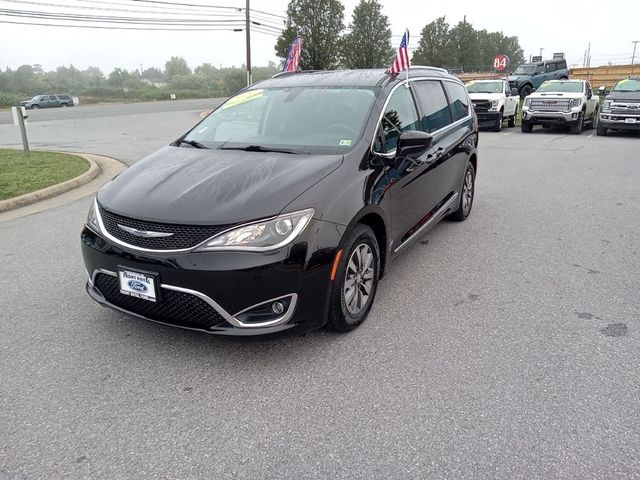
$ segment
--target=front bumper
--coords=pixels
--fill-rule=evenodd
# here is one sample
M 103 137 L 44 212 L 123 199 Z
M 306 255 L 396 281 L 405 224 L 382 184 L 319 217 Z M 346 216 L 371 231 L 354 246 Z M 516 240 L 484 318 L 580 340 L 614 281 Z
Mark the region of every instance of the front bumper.
M 522 114 L 522 121 L 535 125 L 573 125 L 577 124 L 581 110 L 568 112 L 545 112 L 526 110 Z
M 500 115 L 500 111 L 476 111 L 476 115 L 478 119 L 479 127 L 492 126 L 498 121 Z
M 633 130 L 635 131 L 640 130 L 640 115 L 614 114 L 604 112 L 600 113 L 599 122 L 600 126 L 608 129 L 623 130 Z M 632 119 L 632 123 L 629 123 L 630 119 Z
M 137 251 L 114 244 L 85 227 L 81 235 L 82 252 L 88 276 L 86 288 L 89 295 L 100 304 L 133 316 L 156 322 L 212 334 L 246 336 L 301 332 L 321 327 L 326 323 L 330 286 L 330 270 L 344 228 L 334 224 L 313 220 L 291 246 L 267 254 L 242 252 L 149 253 Z M 153 302 L 121 294 L 117 275 L 119 270 L 149 273 L 157 278 L 158 302 Z M 286 309 L 278 315 L 264 316 L 263 307 L 269 307 L 281 298 Z

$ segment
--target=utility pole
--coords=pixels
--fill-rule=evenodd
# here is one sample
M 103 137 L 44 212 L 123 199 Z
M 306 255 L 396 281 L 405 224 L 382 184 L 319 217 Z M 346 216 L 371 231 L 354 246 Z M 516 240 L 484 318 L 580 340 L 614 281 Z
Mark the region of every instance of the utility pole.
M 250 16 L 250 0 L 246 0 L 246 24 L 245 28 L 246 32 L 246 64 L 247 86 L 252 85 L 251 64 L 251 56 L 250 33 L 250 23 L 251 25 Z
M 539 56 L 542 57 L 542 53 L 545 48 L 540 48 L 539 51 Z
M 640 42 L 639 40 L 633 41 L 631 42 L 635 45 L 634 46 L 632 57 L 631 68 L 631 74 L 632 72 L 633 74 L 636 51 L 637 44 L 640 43 Z

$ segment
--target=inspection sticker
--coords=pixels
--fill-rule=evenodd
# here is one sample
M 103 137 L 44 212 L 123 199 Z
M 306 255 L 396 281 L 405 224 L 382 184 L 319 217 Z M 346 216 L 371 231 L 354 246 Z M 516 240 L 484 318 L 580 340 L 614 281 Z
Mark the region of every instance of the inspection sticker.
M 258 98 L 262 97 L 265 90 L 259 89 L 257 90 L 252 90 L 238 95 L 232 98 L 224 104 L 221 108 L 224 109 L 239 105 L 245 103 L 249 102 Z
M 352 140 L 350 139 L 343 139 L 339 141 L 339 146 L 351 146 L 352 142 Z

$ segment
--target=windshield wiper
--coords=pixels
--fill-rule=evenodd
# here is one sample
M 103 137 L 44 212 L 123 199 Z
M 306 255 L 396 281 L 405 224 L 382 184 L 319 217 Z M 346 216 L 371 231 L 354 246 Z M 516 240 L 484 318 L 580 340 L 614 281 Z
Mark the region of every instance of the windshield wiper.
M 188 140 L 182 139 L 175 143 L 178 146 L 182 144 L 186 144 L 191 146 L 195 148 L 203 149 L 207 149 L 209 148 L 205 146 L 199 142 L 198 142 L 194 140 Z
M 224 146 L 219 147 L 219 149 L 226 150 L 237 150 L 254 152 L 271 153 L 277 153 L 294 154 L 299 153 L 293 150 L 288 149 L 284 149 L 264 147 L 259 145 L 250 145 L 246 146 L 237 147 L 233 146 L 228 147 Z

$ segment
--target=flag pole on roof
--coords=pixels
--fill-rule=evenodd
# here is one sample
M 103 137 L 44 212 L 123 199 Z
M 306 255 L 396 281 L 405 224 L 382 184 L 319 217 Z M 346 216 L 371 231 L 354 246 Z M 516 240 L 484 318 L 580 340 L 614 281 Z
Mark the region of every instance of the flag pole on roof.
M 283 68 L 283 72 L 294 72 L 298 70 L 300 62 L 302 50 L 302 36 L 297 35 L 292 42 L 288 52 L 287 58 L 284 64 Z
M 395 57 L 391 66 L 388 70 L 388 73 L 395 75 L 401 72 L 406 70 L 407 74 L 407 81 L 409 77 L 410 60 L 408 53 L 409 35 L 409 31 L 410 30 L 406 29 L 401 41 L 400 45 Z M 407 87 L 409 86 L 407 82 Z

